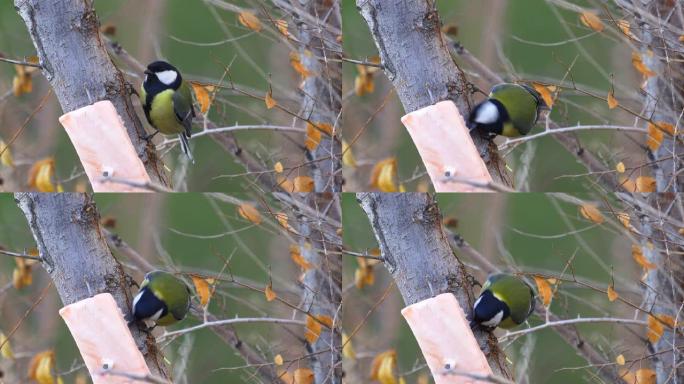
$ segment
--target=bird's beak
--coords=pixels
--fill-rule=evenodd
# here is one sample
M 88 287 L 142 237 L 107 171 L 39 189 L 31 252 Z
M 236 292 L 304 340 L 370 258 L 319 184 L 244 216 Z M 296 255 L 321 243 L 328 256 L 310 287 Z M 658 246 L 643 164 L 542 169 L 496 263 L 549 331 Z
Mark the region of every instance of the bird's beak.
M 152 75 L 154 73 L 148 69 L 147 68 L 144 72 L 144 74 L 148 75 Z

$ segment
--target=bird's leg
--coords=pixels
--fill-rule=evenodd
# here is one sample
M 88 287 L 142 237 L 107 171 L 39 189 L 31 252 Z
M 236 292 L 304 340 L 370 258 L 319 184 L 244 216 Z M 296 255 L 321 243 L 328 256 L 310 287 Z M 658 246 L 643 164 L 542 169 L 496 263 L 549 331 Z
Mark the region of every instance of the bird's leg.
M 125 274 L 124 277 L 129 288 L 134 286 L 139 289 L 140 287 L 138 283 L 128 274 Z
M 129 95 L 136 95 L 139 99 L 140 97 L 140 96 L 138 92 L 134 86 L 131 83 L 127 81 L 125 81 L 125 87 Z
M 152 138 L 159 133 L 159 130 L 155 129 L 155 131 L 151 134 L 149 134 L 145 136 L 140 136 L 140 138 L 148 143 L 149 143 Z

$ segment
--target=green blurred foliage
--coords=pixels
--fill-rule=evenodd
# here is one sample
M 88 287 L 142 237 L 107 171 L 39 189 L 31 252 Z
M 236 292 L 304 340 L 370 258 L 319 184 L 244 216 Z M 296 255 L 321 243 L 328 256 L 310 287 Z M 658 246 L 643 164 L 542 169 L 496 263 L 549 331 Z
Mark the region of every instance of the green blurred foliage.
M 438 0 L 437 5 L 443 25 L 457 25 L 458 31 L 457 40 L 477 57 L 509 81 L 524 80 L 557 83 L 563 78 L 569 86 L 573 79 L 579 88 L 605 98 L 614 82 L 619 102 L 638 112 L 642 106 L 638 95 L 640 78 L 630 63 L 631 50 L 624 42 L 616 40 L 617 32 L 607 30 L 597 35 L 580 23 L 578 13 L 555 8 L 544 0 L 487 0 L 475 2 L 446 0 Z M 344 169 L 349 191 L 369 189 L 366 174 L 374 163 L 385 157 L 397 156 L 399 165 L 399 180 L 405 182 L 407 190 L 412 191 L 429 181 L 426 176 L 416 178 L 424 169 L 414 145 L 399 119 L 404 113 L 401 104 L 383 73 L 375 74 L 375 93 L 359 97 L 354 94 L 354 79 L 358 73 L 355 64 L 346 63 L 344 74 L 345 103 L 343 108 L 344 136 L 350 143 L 365 126 L 364 132 L 352 148 L 361 164 L 358 170 Z M 514 174 L 522 167 L 520 159 L 524 151 L 532 145 L 537 147 L 528 178 L 529 190 L 534 192 L 555 191 L 580 192 L 591 190 L 593 182 L 584 177 L 561 177 L 568 175 L 583 175 L 587 170 L 549 135 L 502 152 Z M 550 117 L 562 126 L 604 124 L 633 125 L 633 116 L 619 109 L 609 110 L 605 101 L 579 94 L 571 90 L 563 90 Z M 647 161 L 634 150 L 634 143 L 621 132 L 591 130 L 576 133 L 585 147 L 600 155 L 610 169 L 619 161 L 637 165 Z M 362 61 L 378 54 L 367 25 L 355 7 L 355 0 L 343 0 L 345 56 Z M 598 9 L 596 2 L 572 1 L 578 5 Z M 601 15 L 607 28 L 615 29 L 607 15 Z M 531 134 L 541 132 L 545 127 L 541 121 Z M 477 85 L 480 81 L 469 72 L 467 79 Z M 619 18 L 621 13 L 611 8 L 613 18 Z M 480 101 L 484 96 L 475 94 L 472 101 Z M 367 120 L 377 114 L 366 128 Z M 511 69 L 516 76 L 506 75 Z M 579 39 L 575 41 L 568 31 Z
M 630 241 L 616 230 L 616 226 L 606 223 L 598 226 L 581 217 L 577 205 L 561 202 L 556 206 L 554 198 L 543 194 L 438 194 L 437 199 L 443 217 L 458 219 L 458 225 L 455 231 L 492 262 L 511 272 L 544 273 L 558 276 L 564 269 L 569 279 L 572 272 L 579 278 L 605 290 L 614 276 L 616 290 L 623 296 L 636 303 L 640 302 L 637 285 L 641 272 L 631 258 Z M 370 315 L 352 341 L 357 354 L 364 354 L 367 365 L 376 353 L 394 347 L 398 352 L 399 372 L 408 372 L 424 362 L 413 336 L 399 312 L 404 305 L 398 290 L 393 286 L 390 294 Z M 531 383 L 570 383 L 587 382 L 594 373 L 590 370 L 562 370 L 566 368 L 585 366 L 586 362 L 551 330 L 546 329 L 502 345 L 515 368 L 521 359 L 520 348 L 529 337 L 535 337 L 536 342 L 527 374 Z M 620 302 L 610 303 L 606 295 L 565 282 L 551 305 L 552 312 L 564 318 L 603 316 L 632 317 L 633 310 Z M 353 256 L 346 256 L 344 267 L 344 329 L 349 332 L 357 327 L 391 284 L 392 279 L 382 265 L 375 266 L 376 284 L 361 290 L 354 287 L 354 272 L 358 264 Z M 615 356 L 620 353 L 634 357 L 648 354 L 647 348 L 624 328 L 606 324 L 582 324 L 578 328 L 586 340 L 600 345 Z M 378 247 L 367 217 L 352 194 L 343 194 L 343 209 L 344 245 L 350 251 L 361 252 Z M 481 283 L 487 275 L 474 267 L 470 260 L 455 252 L 470 268 L 469 272 Z M 533 316 L 529 324 L 535 325 L 544 321 Z M 511 255 L 513 264 L 506 264 L 506 252 Z M 416 381 L 416 372 L 407 378 L 409 383 Z M 591 202 L 590 196 L 578 196 Z M 567 268 L 569 260 L 573 266 Z

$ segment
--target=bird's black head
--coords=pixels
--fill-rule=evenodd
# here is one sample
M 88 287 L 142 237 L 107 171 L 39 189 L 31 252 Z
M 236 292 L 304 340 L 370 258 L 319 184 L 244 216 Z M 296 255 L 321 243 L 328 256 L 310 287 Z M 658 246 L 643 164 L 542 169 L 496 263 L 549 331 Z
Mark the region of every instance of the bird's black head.
M 145 79 L 143 85 L 145 88 L 146 92 L 154 94 L 167 89 L 178 89 L 182 82 L 182 78 L 180 72 L 172 65 L 164 61 L 156 61 L 149 64 L 144 72 L 145 74 Z
M 508 112 L 504 106 L 499 100 L 493 99 L 487 99 L 474 107 L 468 117 L 467 126 L 472 130 L 476 129 L 489 134 L 492 136 L 500 135 L 503 130 L 503 123 L 509 119 Z
M 500 322 L 510 316 L 510 310 L 507 304 L 495 297 L 490 290 L 485 290 L 480 296 L 476 302 L 473 309 L 473 321 L 476 323 L 488 328 L 496 328 Z

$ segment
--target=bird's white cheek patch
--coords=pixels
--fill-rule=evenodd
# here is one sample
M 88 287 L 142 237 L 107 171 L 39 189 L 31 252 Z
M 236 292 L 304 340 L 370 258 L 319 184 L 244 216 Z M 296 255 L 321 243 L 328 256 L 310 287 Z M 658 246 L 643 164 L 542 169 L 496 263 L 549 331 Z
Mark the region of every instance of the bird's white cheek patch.
M 484 322 L 482 322 L 482 324 L 488 327 L 496 327 L 501 321 L 503 317 L 504 313 L 503 311 L 499 311 L 496 315 L 489 320 Z
M 163 312 L 163 308 L 161 309 L 160 309 L 154 314 L 148 319 L 156 322 L 161 316 Z
M 489 124 L 495 122 L 499 117 L 499 113 L 497 108 L 495 104 L 489 101 L 487 101 L 478 109 L 477 114 L 474 120 L 475 122 L 483 124 Z
M 170 70 L 165 70 L 167 71 L 162 71 L 155 74 L 159 80 L 163 83 L 167 85 L 171 85 L 176 79 L 178 75 L 176 71 Z

